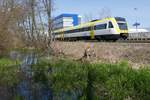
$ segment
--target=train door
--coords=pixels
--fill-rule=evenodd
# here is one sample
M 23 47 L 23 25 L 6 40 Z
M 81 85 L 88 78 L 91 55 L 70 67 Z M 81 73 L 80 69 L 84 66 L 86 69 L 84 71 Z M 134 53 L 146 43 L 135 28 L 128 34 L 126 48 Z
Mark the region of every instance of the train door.
M 110 34 L 111 32 L 114 27 L 111 21 L 109 21 L 108 23 L 108 27 Z

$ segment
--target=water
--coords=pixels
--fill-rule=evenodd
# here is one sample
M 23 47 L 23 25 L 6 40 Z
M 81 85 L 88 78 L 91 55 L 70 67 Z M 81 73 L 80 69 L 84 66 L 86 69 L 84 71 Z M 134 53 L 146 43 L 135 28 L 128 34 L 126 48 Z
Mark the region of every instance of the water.
M 45 84 L 40 83 L 36 83 L 33 81 L 33 77 L 34 71 L 32 70 L 31 65 L 36 64 L 38 60 L 38 59 L 37 55 L 33 53 L 28 53 L 30 54 L 25 55 L 23 61 L 23 63 L 21 65 L 21 70 L 23 74 L 25 77 L 22 82 L 18 85 L 17 89 L 20 96 L 24 98 L 24 100 L 52 100 L 52 90 L 48 87 L 50 86 L 46 86 Z
M 17 92 L 18 92 L 17 94 L 23 98 L 25 100 L 79 100 L 79 99 L 83 94 L 83 90 L 82 92 L 79 88 L 79 90 L 73 90 L 69 92 L 64 92 L 62 91 L 59 96 L 58 98 L 56 95 L 55 97 L 51 88 L 48 84 L 50 84 L 51 83 L 45 84 L 41 82 L 35 82 L 33 78 L 34 78 L 34 72 L 36 71 L 33 71 L 32 66 L 33 64 L 37 64 L 38 62 L 38 58 L 37 54 L 36 54 L 32 52 L 27 54 L 22 54 L 15 52 L 14 51 L 11 55 L 11 58 L 16 59 L 22 59 L 22 63 L 23 62 L 20 67 L 22 73 L 24 77 L 22 81 L 21 81 L 17 87 Z M 46 72 L 51 73 L 52 71 L 52 69 L 50 69 Z

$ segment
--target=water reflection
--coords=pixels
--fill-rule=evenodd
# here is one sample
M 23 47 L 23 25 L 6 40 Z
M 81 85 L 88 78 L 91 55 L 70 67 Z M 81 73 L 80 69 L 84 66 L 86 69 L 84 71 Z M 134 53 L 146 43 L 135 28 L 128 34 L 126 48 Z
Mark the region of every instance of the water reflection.
M 72 90 L 69 92 L 65 92 L 63 91 L 59 93 L 61 95 L 57 96 L 54 94 L 53 93 L 51 87 L 47 84 L 51 84 L 53 83 L 48 83 L 48 81 L 40 82 L 40 77 L 41 76 L 37 77 L 39 80 L 39 81 L 35 81 L 35 79 L 34 74 L 36 73 L 40 73 L 39 75 L 41 74 L 40 71 L 37 71 L 33 70 L 32 66 L 33 64 L 37 64 L 38 62 L 38 58 L 37 54 L 33 53 L 27 53 L 29 54 L 24 54 L 20 56 L 20 53 L 19 56 L 21 60 L 22 58 L 22 62 L 23 62 L 20 67 L 21 71 L 23 75 L 23 79 L 17 87 L 18 95 L 22 97 L 20 98 L 23 98 L 23 100 L 79 100 L 83 95 L 83 90 L 80 89 Z M 49 67 L 49 68 L 46 72 L 50 74 L 51 72 L 52 74 L 52 70 L 51 68 L 53 67 Z M 19 57 L 17 56 L 15 55 L 15 57 Z M 58 70 L 60 70 L 59 68 Z M 14 56 L 13 57 L 14 59 Z
M 33 80 L 33 76 L 34 72 L 32 68 L 31 69 L 31 65 L 36 64 L 38 60 L 38 59 L 37 55 L 33 53 L 28 53 L 30 54 L 25 55 L 23 59 L 23 62 L 21 66 L 21 70 L 24 76 L 24 78 L 22 82 L 18 85 L 18 92 L 20 96 L 24 98 L 24 100 L 52 100 L 52 92 L 50 88 L 44 84 L 40 83 L 35 83 Z

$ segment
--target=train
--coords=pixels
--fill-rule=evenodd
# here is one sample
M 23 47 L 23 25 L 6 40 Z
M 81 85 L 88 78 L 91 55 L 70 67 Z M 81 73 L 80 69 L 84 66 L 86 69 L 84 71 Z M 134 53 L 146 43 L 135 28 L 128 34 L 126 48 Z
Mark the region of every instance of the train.
M 103 40 L 110 40 L 127 39 L 128 37 L 128 25 L 126 19 L 122 17 L 109 17 L 111 18 L 106 18 L 98 20 L 93 20 L 89 22 L 75 26 L 61 29 L 55 30 L 53 33 L 53 37 L 57 40 L 100 40 L 98 41 Z

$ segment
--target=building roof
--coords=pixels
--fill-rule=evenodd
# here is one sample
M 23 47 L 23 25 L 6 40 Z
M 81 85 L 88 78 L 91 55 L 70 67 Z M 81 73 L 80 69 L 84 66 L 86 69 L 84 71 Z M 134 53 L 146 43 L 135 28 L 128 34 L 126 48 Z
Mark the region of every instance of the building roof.
M 71 17 L 80 16 L 77 14 L 70 14 L 64 13 L 54 18 L 54 20 L 64 17 Z
M 142 32 L 150 32 L 146 29 L 129 29 L 129 33 L 133 33 Z
M 79 24 L 78 18 L 81 17 L 77 14 L 70 14 L 64 13 L 54 18 L 54 21 L 63 17 L 72 17 L 73 19 L 73 25 L 75 26 Z

